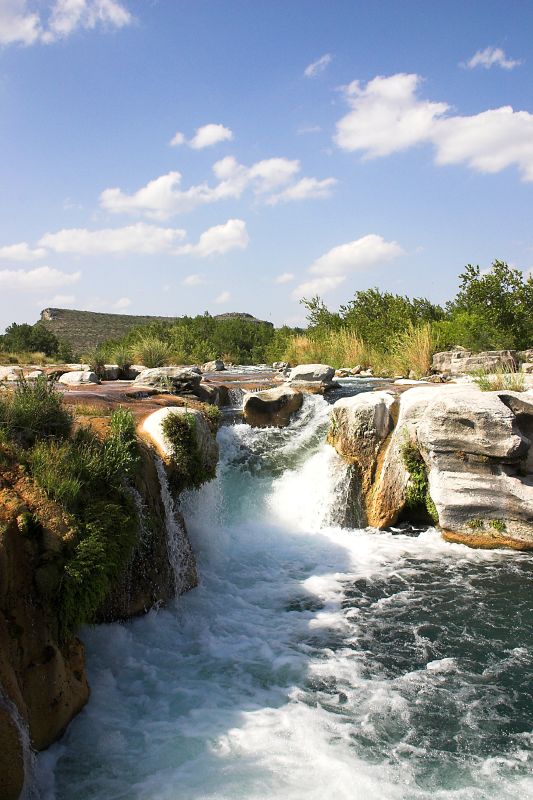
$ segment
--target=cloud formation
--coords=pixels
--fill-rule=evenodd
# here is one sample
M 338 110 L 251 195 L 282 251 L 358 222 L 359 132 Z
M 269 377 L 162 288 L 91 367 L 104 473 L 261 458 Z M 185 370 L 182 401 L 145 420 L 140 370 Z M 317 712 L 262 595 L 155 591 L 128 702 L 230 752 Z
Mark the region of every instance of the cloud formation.
M 245 249 L 249 243 L 249 237 L 247 231 L 245 221 L 238 219 L 230 219 L 226 223 L 212 227 L 202 233 L 197 244 L 193 245 L 189 244 L 183 246 L 177 251 L 181 255 L 193 255 L 204 258 L 214 255 L 221 255 L 236 249 Z
M 0 45 L 18 44 L 28 46 L 38 43 L 49 44 L 71 35 L 78 29 L 92 30 L 98 27 L 108 28 L 121 28 L 132 23 L 134 18 L 119 0 L 56 0 L 52 3 L 39 3 L 26 0 L 3 0 L 0 4 Z M 46 9 L 43 13 L 43 4 Z
M 230 300 L 231 296 L 230 292 L 228 291 L 223 291 L 215 298 L 214 302 L 218 304 L 222 304 L 226 303 Z
M 178 146 L 186 144 L 193 149 L 200 150 L 224 141 L 229 141 L 233 140 L 233 132 L 228 128 L 221 124 L 210 123 L 196 129 L 194 136 L 188 141 L 182 132 L 178 131 L 170 141 L 170 146 Z
M 77 283 L 81 277 L 81 272 L 70 273 L 65 273 L 53 268 L 47 266 L 43 266 L 30 270 L 0 270 L 0 289 L 11 289 L 19 291 L 37 291 L 60 288 Z
M 490 69 L 494 66 L 498 66 L 503 69 L 507 70 L 511 70 L 520 65 L 522 61 L 508 58 L 503 50 L 499 48 L 488 46 L 483 50 L 479 50 L 465 63 L 459 65 L 468 69 L 474 69 L 477 67 L 482 67 L 486 69 Z
M 169 228 L 164 228 L 140 222 L 135 224 L 118 228 L 111 228 L 92 230 L 81 228 L 63 229 L 55 233 L 46 233 L 38 242 L 41 248 L 47 248 L 58 253 L 66 253 L 82 255 L 91 255 L 110 254 L 121 255 L 130 253 L 147 254 L 170 252 L 176 247 L 177 243 L 185 238 L 187 232 L 183 229 Z
M 405 253 L 402 247 L 395 241 L 388 242 L 382 236 L 375 234 L 367 234 L 359 239 L 334 247 L 315 260 L 309 269 L 310 274 L 317 276 L 301 283 L 293 290 L 292 297 L 297 299 L 334 290 L 344 281 L 349 273 L 364 271 L 372 267 L 386 263 Z
M 448 115 L 450 108 L 446 103 L 437 103 L 422 99 L 417 95 L 422 80 L 418 75 L 402 73 L 388 77 L 376 77 L 363 86 L 357 80 L 345 88 L 345 97 L 352 110 L 337 122 L 336 144 L 342 149 L 350 152 L 361 151 L 364 158 L 375 158 L 389 155 L 423 143 L 431 143 L 435 149 L 436 164 L 464 164 L 482 173 L 496 173 L 510 166 L 518 167 L 524 181 L 533 181 L 533 114 L 523 111 L 514 111 L 511 105 L 489 110 L 470 116 Z
M 322 56 L 317 60 L 313 62 L 306 67 L 304 71 L 304 76 L 308 78 L 313 78 L 320 74 L 324 72 L 332 60 L 331 54 L 327 53 Z
M 284 284 L 292 281 L 295 277 L 293 273 L 286 272 L 277 276 L 274 280 L 275 284 Z
M 239 163 L 233 156 L 228 156 L 214 163 L 212 170 L 218 182 L 212 187 L 206 182 L 181 189 L 182 175 L 176 170 L 154 179 L 130 195 L 117 187 L 105 189 L 100 196 L 100 206 L 109 212 L 134 215 L 145 215 L 151 219 L 165 220 L 173 216 L 191 211 L 198 207 L 230 199 L 239 199 L 246 190 L 251 190 L 254 196 L 274 204 L 281 201 L 304 199 L 308 197 L 327 197 L 336 181 L 332 177 L 319 182 L 316 178 L 305 178 L 293 183 L 301 168 L 299 161 L 278 157 L 261 160 L 248 167 Z M 283 196 L 285 189 L 289 191 Z
M 0 247 L 0 259 L 4 260 L 21 261 L 30 261 L 37 260 L 44 257 L 46 254 L 46 250 L 41 247 L 32 249 L 26 242 L 22 242 L 11 245 Z
M 197 274 L 192 274 L 185 277 L 182 281 L 182 285 L 190 287 L 202 285 L 205 285 L 207 282 L 203 275 Z

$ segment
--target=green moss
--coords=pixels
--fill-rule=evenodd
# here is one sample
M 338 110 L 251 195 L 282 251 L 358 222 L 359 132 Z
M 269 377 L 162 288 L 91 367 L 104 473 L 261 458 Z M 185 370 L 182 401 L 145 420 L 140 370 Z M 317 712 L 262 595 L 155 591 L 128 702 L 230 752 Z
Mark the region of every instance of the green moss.
M 178 492 L 188 489 L 198 488 L 204 483 L 215 478 L 215 468 L 206 467 L 197 441 L 196 430 L 196 417 L 192 414 L 187 413 L 183 414 L 170 414 L 163 420 L 162 427 L 164 435 L 170 445 L 172 452 L 173 469 L 171 475 L 171 479 L 174 489 Z
M 418 448 L 407 436 L 401 448 L 403 463 L 410 476 L 406 496 L 406 511 L 416 515 L 426 516 L 434 524 L 438 524 L 438 512 L 430 496 L 426 465 Z
M 506 531 L 506 524 L 503 520 L 499 519 L 492 519 L 488 521 L 490 526 L 491 527 L 498 532 L 502 533 Z
M 221 415 L 220 410 L 218 406 L 207 403 L 203 405 L 202 412 L 206 418 L 210 427 L 211 431 L 216 434 L 219 428 Z
M 473 518 L 468 521 L 467 526 L 472 530 L 480 530 L 484 528 L 484 524 L 482 520 L 478 518 Z

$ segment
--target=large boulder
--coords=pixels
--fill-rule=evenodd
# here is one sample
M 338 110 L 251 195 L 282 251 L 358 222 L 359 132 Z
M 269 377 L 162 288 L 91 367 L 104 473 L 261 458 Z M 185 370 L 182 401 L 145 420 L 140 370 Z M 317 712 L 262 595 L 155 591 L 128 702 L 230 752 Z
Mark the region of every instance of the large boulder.
M 413 519 L 413 515 L 426 514 L 427 521 L 438 522 L 446 539 L 480 547 L 506 546 L 521 549 L 533 549 L 533 398 L 525 393 L 507 392 L 481 392 L 476 385 L 423 385 L 401 394 L 397 421 L 392 434 L 383 441 L 385 427 L 379 425 L 381 400 L 355 398 L 350 413 L 342 410 L 345 401 L 341 401 L 340 413 L 334 411 L 329 439 L 347 462 L 358 464 L 361 472 L 362 503 L 368 524 L 381 528 L 391 525 L 400 518 Z M 396 416 L 394 406 L 390 406 L 392 417 Z
M 22 368 L 14 366 L 6 366 L 4 367 L 0 367 L 0 382 L 15 382 L 19 380 L 23 377 L 23 372 Z
M 147 435 L 158 452 L 165 462 L 171 463 L 174 456 L 172 444 L 167 438 L 163 429 L 163 421 L 170 415 L 190 415 L 194 418 L 196 442 L 201 455 L 202 465 L 207 472 L 212 472 L 216 467 L 218 459 L 218 445 L 205 417 L 199 410 L 182 407 L 167 406 L 159 409 L 146 417 L 141 427 L 141 432 Z
M 115 381 L 119 379 L 121 375 L 121 369 L 118 364 L 104 364 L 103 369 L 103 379 L 109 381 Z
M 288 383 L 303 391 L 314 393 L 322 393 L 326 390 L 336 385 L 333 381 L 335 371 L 333 367 L 323 364 L 302 364 L 291 369 L 287 378 Z
M 201 373 L 199 369 L 195 367 L 187 367 L 170 366 L 164 367 L 146 369 L 139 373 L 133 382 L 135 386 L 140 386 L 160 389 L 170 391 L 174 393 L 195 393 L 200 383 L 201 377 Z
M 275 388 L 257 392 L 246 393 L 243 400 L 243 414 L 245 422 L 254 427 L 266 427 L 270 426 L 281 427 L 288 425 L 291 415 L 301 408 L 303 400 L 303 396 L 301 392 L 287 385 L 283 385 Z
M 224 363 L 221 359 L 217 359 L 212 361 L 207 362 L 203 365 L 202 370 L 204 372 L 211 372 L 224 371 L 226 368 Z
M 97 376 L 94 372 L 88 370 L 86 371 L 74 371 L 65 373 L 60 376 L 58 380 L 59 383 L 65 385 L 75 385 L 98 384 L 99 380 Z
M 507 350 L 499 350 L 476 353 L 460 348 L 449 351 L 437 353 L 433 356 L 432 367 L 432 372 L 447 374 L 454 376 L 459 375 L 464 375 L 478 371 L 493 372 L 505 370 L 514 371 L 517 366 L 517 355 L 515 351 Z

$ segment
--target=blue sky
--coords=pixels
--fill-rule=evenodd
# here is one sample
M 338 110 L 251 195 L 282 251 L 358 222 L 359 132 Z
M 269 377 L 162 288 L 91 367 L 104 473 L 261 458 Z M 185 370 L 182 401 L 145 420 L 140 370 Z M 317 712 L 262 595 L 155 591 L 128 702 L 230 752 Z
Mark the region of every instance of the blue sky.
M 533 2 L 380 2 L 289 0 L 0 0 L 0 329 L 13 321 L 35 321 L 41 308 L 49 305 L 131 313 L 176 315 L 240 310 L 277 323 L 302 324 L 306 315 L 298 299 L 319 293 L 332 308 L 350 299 L 357 289 L 373 286 L 443 302 L 455 294 L 458 274 L 467 262 L 487 267 L 497 257 L 528 272 L 533 266 Z

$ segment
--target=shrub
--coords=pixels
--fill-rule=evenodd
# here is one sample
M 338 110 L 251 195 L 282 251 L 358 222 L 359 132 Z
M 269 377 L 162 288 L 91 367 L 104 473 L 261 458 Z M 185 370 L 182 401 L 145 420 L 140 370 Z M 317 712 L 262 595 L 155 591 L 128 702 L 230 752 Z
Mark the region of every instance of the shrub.
M 438 524 L 438 512 L 430 496 L 426 465 L 418 448 L 407 436 L 401 448 L 401 453 L 404 465 L 409 474 L 409 480 L 406 497 L 406 510 L 417 515 L 427 516 L 434 524 Z
M 117 364 L 123 374 L 127 373 L 132 363 L 132 356 L 131 352 L 128 348 L 124 347 L 118 347 L 112 351 L 112 358 L 113 362 Z
M 66 562 L 56 602 L 59 622 L 59 636 L 64 641 L 69 639 L 81 625 L 92 622 L 97 611 L 112 587 L 113 582 L 127 563 L 138 539 L 138 522 L 132 501 L 123 494 L 113 502 L 98 500 L 88 505 L 84 514 L 84 519 L 79 529 L 78 541 L 71 556 Z
M 105 379 L 105 363 L 106 361 L 104 353 L 98 348 L 97 348 L 85 354 L 83 358 L 86 363 L 88 363 L 90 370 L 95 373 L 100 380 Z
M 178 492 L 188 489 L 198 488 L 204 483 L 215 477 L 215 469 L 208 468 L 204 465 L 196 434 L 196 417 L 192 414 L 187 413 L 183 414 L 169 414 L 162 422 L 163 433 L 170 445 L 172 453 L 173 467 L 171 477 L 174 488 Z
M 220 409 L 218 406 L 210 404 L 204 404 L 202 410 L 202 411 L 208 422 L 210 428 L 213 433 L 216 433 L 219 427 L 221 414 Z
M 168 342 L 156 336 L 146 335 L 139 339 L 135 344 L 133 350 L 133 354 L 136 361 L 148 368 L 155 368 L 165 366 L 170 362 L 172 349 Z
M 437 349 L 437 342 L 435 333 L 432 323 L 427 322 L 417 326 L 410 322 L 405 331 L 398 334 L 397 339 L 393 344 L 392 357 L 393 372 L 407 375 L 412 371 L 417 379 L 430 373 L 433 355 Z
M 61 402 L 61 395 L 56 391 L 53 383 L 47 381 L 46 376 L 42 376 L 32 381 L 22 379 L 18 381 L 14 391 L 5 394 L 0 400 L 0 426 L 3 427 L 10 439 L 25 446 L 30 446 L 40 439 L 51 437 L 64 437 L 68 435 L 72 422 L 72 418 Z

